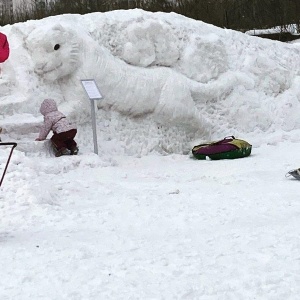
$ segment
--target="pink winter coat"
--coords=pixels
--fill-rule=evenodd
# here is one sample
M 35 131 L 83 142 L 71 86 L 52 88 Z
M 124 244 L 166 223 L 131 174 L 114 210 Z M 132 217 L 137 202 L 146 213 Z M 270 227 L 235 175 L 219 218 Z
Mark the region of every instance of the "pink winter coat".
M 4 62 L 9 56 L 9 46 L 6 35 L 0 32 L 0 63 Z
M 76 129 L 76 126 L 70 124 L 66 118 L 66 116 L 57 110 L 57 106 L 55 101 L 52 99 L 45 99 L 42 103 L 40 108 L 40 112 L 44 115 L 44 123 L 40 130 L 39 137 L 40 140 L 45 140 L 47 136 L 51 130 L 55 133 L 59 133 L 68 131 L 72 129 Z

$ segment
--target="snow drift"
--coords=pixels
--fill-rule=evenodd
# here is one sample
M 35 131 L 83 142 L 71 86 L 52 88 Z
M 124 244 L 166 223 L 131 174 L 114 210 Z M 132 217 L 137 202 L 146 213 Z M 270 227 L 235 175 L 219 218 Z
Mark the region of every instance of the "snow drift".
M 6 26 L 1 29 L 9 38 L 11 46 L 11 58 L 2 65 L 0 84 L 0 106 L 3 126 L 8 138 L 17 138 L 28 143 L 41 121 L 38 109 L 42 99 L 50 97 L 56 99 L 61 110 L 75 120 L 81 128 L 80 139 L 84 145 L 92 143 L 89 135 L 90 117 L 89 103 L 80 84 L 80 79 L 94 78 L 104 96 L 98 103 L 97 121 L 102 151 L 112 151 L 110 144 L 118 145 L 118 153 L 145 154 L 154 151 L 162 153 L 185 153 L 189 151 L 191 141 L 198 140 L 218 139 L 232 134 L 245 138 L 268 132 L 273 133 L 277 130 L 289 131 L 299 128 L 300 122 L 296 112 L 299 108 L 300 89 L 299 84 L 299 45 L 264 40 L 233 31 L 219 28 L 172 13 L 152 13 L 134 9 L 129 15 L 126 11 L 117 11 L 84 15 L 63 15 Z M 15 115 L 19 115 L 20 122 L 14 123 Z

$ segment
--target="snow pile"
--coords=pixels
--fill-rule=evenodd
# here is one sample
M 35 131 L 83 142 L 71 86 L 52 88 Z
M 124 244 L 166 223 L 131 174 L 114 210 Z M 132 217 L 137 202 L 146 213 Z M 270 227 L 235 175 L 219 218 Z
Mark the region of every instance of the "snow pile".
M 57 100 L 62 111 L 76 120 L 84 133 L 90 125 L 90 112 L 89 103 L 79 80 L 94 77 L 105 99 L 98 102 L 97 122 L 102 150 L 109 149 L 110 141 L 118 145 L 120 153 L 135 154 L 145 154 L 155 151 L 162 153 L 186 153 L 194 139 L 201 140 L 216 139 L 233 134 L 246 138 L 253 138 L 260 133 L 299 129 L 300 123 L 295 112 L 299 109 L 299 45 L 264 40 L 229 30 L 225 30 L 175 14 L 152 13 L 134 9 L 129 15 L 127 11 L 117 11 L 84 15 L 63 15 L 6 26 L 1 30 L 9 36 L 11 47 L 11 57 L 2 67 L 0 83 L 0 104 L 2 115 L 1 123 L 6 130 L 9 139 L 22 128 L 22 140 L 30 140 L 32 131 L 36 132 L 41 119 L 38 111 L 41 101 L 47 96 Z M 21 121 L 16 125 L 11 117 L 18 114 Z M 55 45 L 59 45 L 59 49 L 54 49 Z

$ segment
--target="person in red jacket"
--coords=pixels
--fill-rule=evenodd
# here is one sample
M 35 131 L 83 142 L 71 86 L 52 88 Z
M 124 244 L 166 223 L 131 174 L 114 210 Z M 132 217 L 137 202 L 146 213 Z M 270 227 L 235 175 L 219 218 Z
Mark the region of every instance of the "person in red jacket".
M 2 63 L 7 60 L 7 59 L 9 56 L 9 44 L 6 35 L 0 32 L 0 63 Z
M 9 46 L 6 35 L 0 32 L 0 63 L 2 63 L 7 60 L 7 59 L 9 56 Z M 0 134 L 2 130 L 2 129 L 0 126 Z M 1 136 L 0 138 L 0 143 L 1 141 Z M 0 68 L 0 72 L 1 74 L 1 70 Z

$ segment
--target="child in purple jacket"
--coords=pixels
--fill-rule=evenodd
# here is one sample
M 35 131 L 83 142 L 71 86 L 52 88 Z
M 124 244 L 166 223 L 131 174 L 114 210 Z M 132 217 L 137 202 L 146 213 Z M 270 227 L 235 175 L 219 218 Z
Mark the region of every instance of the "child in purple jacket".
M 74 138 L 77 132 L 76 126 L 69 123 L 65 115 L 58 111 L 56 102 L 52 99 L 45 99 L 42 103 L 40 109 L 41 114 L 44 115 L 44 123 L 39 132 L 39 136 L 35 141 L 40 141 L 45 140 L 47 136 L 52 129 L 53 135 L 50 139 L 53 145 L 56 152 L 55 156 L 58 157 L 62 155 L 66 155 L 70 153 L 72 155 L 77 155 L 79 150 L 75 141 Z

